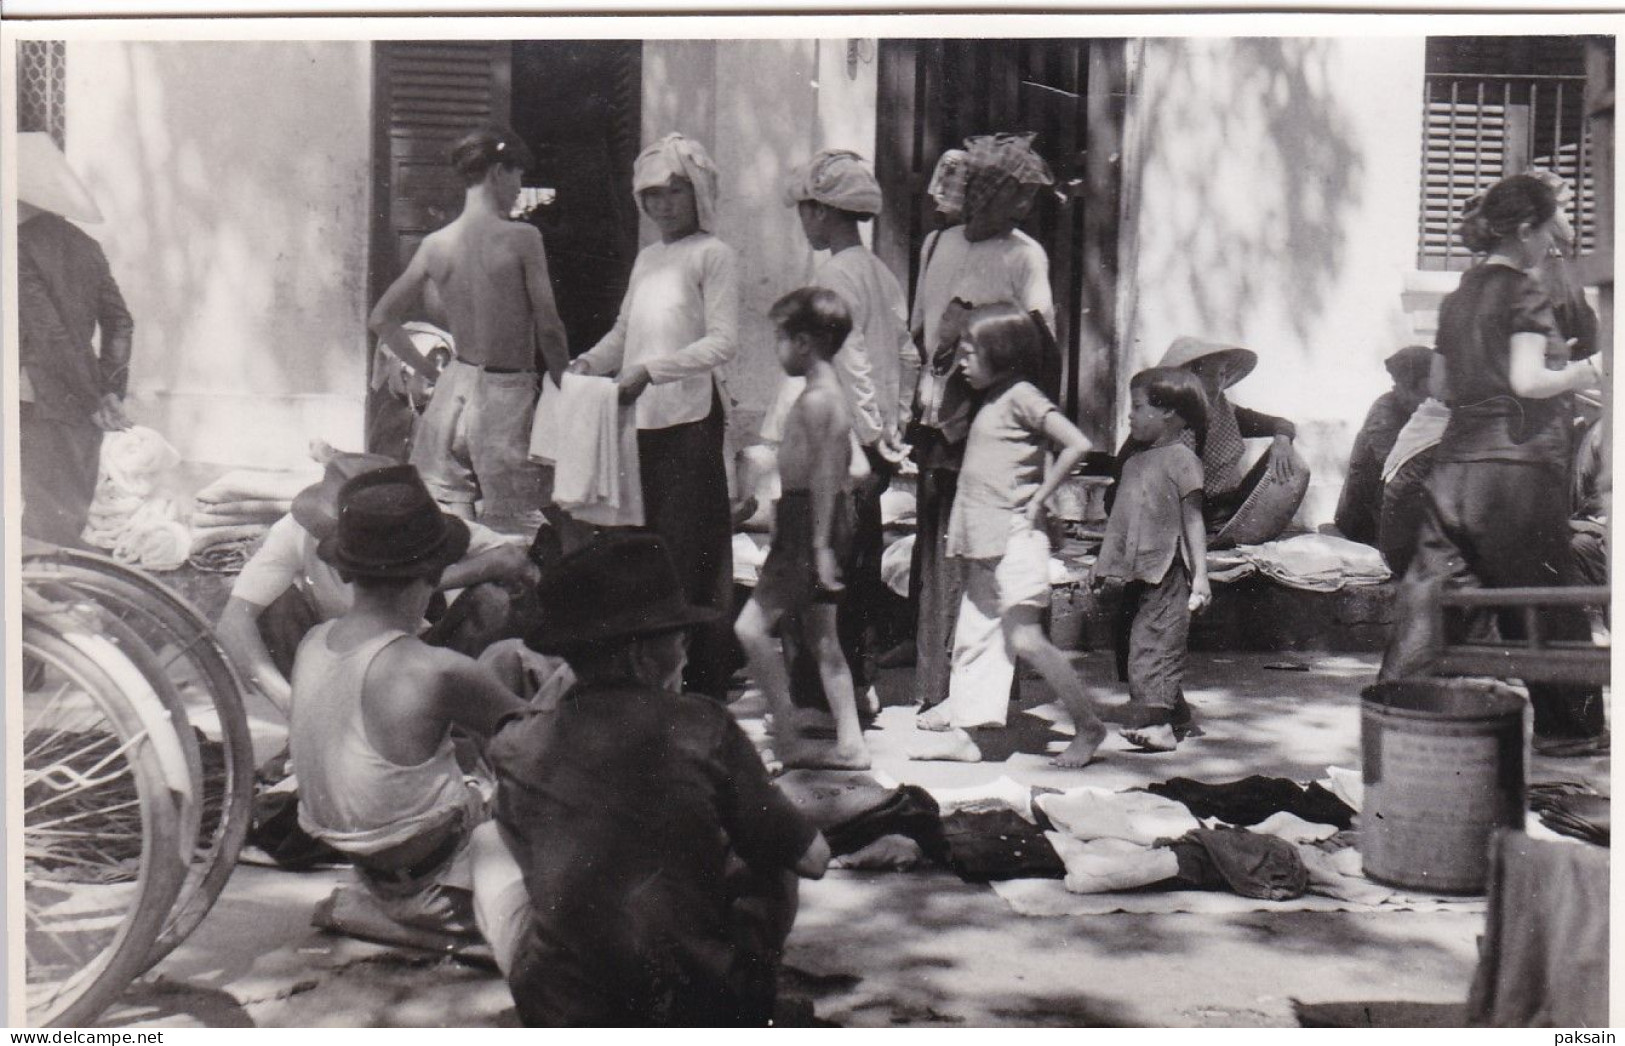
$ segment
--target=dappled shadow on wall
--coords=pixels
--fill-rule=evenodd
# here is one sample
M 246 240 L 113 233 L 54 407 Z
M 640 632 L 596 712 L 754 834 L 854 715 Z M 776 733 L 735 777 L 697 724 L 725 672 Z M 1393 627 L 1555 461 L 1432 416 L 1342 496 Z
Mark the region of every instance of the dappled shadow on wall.
M 1212 337 L 1238 337 L 1258 311 L 1285 303 L 1289 329 L 1306 342 L 1343 273 L 1352 223 L 1358 220 L 1366 172 L 1351 113 L 1340 99 L 1332 52 L 1337 42 L 1317 39 L 1235 39 L 1210 48 L 1196 42 L 1160 42 L 1174 52 L 1144 86 L 1142 170 L 1150 172 L 1140 201 L 1141 271 L 1161 281 L 1167 292 L 1183 296 L 1184 320 Z

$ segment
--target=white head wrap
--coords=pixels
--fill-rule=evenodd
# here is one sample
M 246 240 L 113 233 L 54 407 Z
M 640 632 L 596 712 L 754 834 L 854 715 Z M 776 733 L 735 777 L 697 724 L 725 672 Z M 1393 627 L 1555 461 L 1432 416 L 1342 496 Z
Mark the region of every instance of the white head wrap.
M 690 181 L 694 191 L 699 229 L 713 233 L 717 193 L 717 173 L 714 164 L 702 145 L 679 133 L 671 133 L 644 149 L 634 161 L 633 190 L 635 196 L 645 190 L 664 185 L 674 176 Z
M 18 197 L 20 201 L 72 220 L 87 223 L 100 223 L 103 217 L 90 193 L 75 174 L 50 135 L 44 132 L 25 132 L 17 135 Z
M 784 201 L 788 207 L 808 199 L 847 212 L 863 215 L 878 215 L 882 208 L 881 190 L 874 174 L 860 155 L 848 150 L 826 149 L 792 171 L 785 188 Z

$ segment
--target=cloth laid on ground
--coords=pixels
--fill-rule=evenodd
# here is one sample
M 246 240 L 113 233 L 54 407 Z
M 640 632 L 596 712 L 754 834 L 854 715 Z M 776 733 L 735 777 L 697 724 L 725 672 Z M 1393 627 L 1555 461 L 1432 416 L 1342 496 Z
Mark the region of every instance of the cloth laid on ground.
M 117 561 L 151 571 L 174 570 L 185 562 L 191 539 L 176 503 L 164 493 L 181 456 L 158 432 L 138 425 L 127 430 L 110 432 L 103 438 L 96 489 L 81 537 L 86 543 L 110 551 Z
M 1226 889 L 1243 897 L 1274 901 L 1287 900 L 1304 895 L 1309 882 L 1309 875 L 1296 846 L 1282 839 L 1242 829 L 1198 829 L 1170 843 L 1178 860 L 1178 881 L 1200 889 Z
M 1257 545 L 1242 545 L 1241 549 L 1263 575 L 1284 585 L 1310 591 L 1329 592 L 1352 586 L 1381 584 L 1391 578 L 1391 572 L 1377 549 L 1336 536 L 1316 533 L 1302 535 Z
M 1234 893 L 1185 889 L 1085 894 L 1070 892 L 1060 879 L 1034 878 L 992 882 L 992 889 L 1019 915 L 1035 917 L 1093 915 L 1116 913 L 1145 914 L 1188 913 L 1222 915 L 1260 911 L 1281 912 L 1308 911 L 1417 911 L 1477 914 L 1486 911 L 1483 899 L 1386 892 L 1380 901 L 1368 901 L 1317 894 L 1311 879 L 1311 891 L 1292 899 L 1274 901 L 1240 896 Z
M 1337 798 L 1357 814 L 1363 805 L 1363 779 L 1362 770 L 1329 766 L 1325 778 L 1317 784 Z
M 1480 960 L 1468 998 L 1468 1021 L 1472 1026 L 1577 1028 L 1608 1026 L 1610 1010 L 1609 949 L 1610 883 L 1609 852 L 1599 847 L 1533 840 L 1521 832 L 1497 831 L 1490 848 L 1489 912 L 1480 948 Z
M 1313 823 L 1291 813 L 1283 811 L 1271 815 L 1250 828 L 1255 833 L 1276 837 L 1294 844 L 1322 841 L 1333 837 L 1340 830 L 1335 825 Z
M 1115 792 L 1095 787 L 1082 787 L 1036 797 L 1033 804 L 1057 829 L 1083 841 L 1104 838 L 1116 838 L 1148 846 L 1160 839 L 1178 838 L 1200 828 L 1201 824 L 1184 805 L 1174 800 L 1145 792 Z
M 881 838 L 897 835 L 912 839 L 929 859 L 942 863 L 947 854 L 940 811 L 932 794 L 917 786 L 887 786 L 870 774 L 841 771 L 797 769 L 779 776 L 775 783 L 805 817 L 823 833 L 835 856 L 859 853 Z
M 1066 866 L 1041 827 L 1027 821 L 1012 810 L 997 810 L 982 813 L 958 812 L 941 818 L 941 827 L 948 846 L 947 866 L 969 884 L 1015 879 L 1045 878 L 1060 879 L 1066 875 Z
M 1106 838 L 1083 841 L 1062 832 L 1050 832 L 1045 835 L 1066 867 L 1064 884 L 1067 891 L 1079 894 L 1112 893 L 1152 886 L 1175 878 L 1179 871 L 1178 857 L 1170 847 L 1148 847 L 1122 839 Z
M 1198 818 L 1215 818 L 1227 824 L 1244 827 L 1255 825 L 1276 813 L 1286 812 L 1317 824 L 1329 824 L 1341 829 L 1350 828 L 1355 811 L 1318 783 L 1304 786 L 1288 779 L 1253 775 L 1242 779 L 1214 785 L 1181 776 L 1146 786 L 1146 791 L 1178 802 Z
M 554 501 L 575 519 L 598 526 L 641 526 L 645 522 L 634 410 L 621 408 L 615 379 L 575 374 L 564 374 L 556 401 L 557 442 L 552 449 L 555 464 Z
M 996 781 L 960 788 L 933 788 L 929 790 L 943 815 L 959 812 L 989 812 L 999 810 L 1008 810 L 1016 813 L 1029 823 L 1036 823 L 1033 802 L 1034 789 L 1007 776 L 1001 776 Z
M 1542 824 L 1559 834 L 1604 847 L 1610 847 L 1610 797 L 1597 794 L 1584 786 L 1555 787 L 1547 784 L 1533 784 L 1526 790 L 1529 809 L 1539 815 Z

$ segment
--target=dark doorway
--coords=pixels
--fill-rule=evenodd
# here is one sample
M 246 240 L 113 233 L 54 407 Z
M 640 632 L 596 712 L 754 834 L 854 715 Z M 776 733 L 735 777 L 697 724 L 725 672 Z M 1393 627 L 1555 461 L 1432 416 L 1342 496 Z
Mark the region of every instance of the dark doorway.
M 573 355 L 588 350 L 613 326 L 638 246 L 638 216 L 631 190 L 631 167 L 639 149 L 641 108 L 641 43 L 637 41 L 516 41 L 512 46 L 512 126 L 537 154 L 536 167 L 526 175 L 525 185 L 554 190 L 550 202 L 533 211 L 530 220 L 543 231 L 555 295 Z
M 922 240 L 936 226 L 932 204 L 925 191 L 938 156 L 972 135 L 1005 131 L 1037 131 L 1035 145 L 1057 175 L 1056 191 L 1042 194 L 1023 229 L 1046 247 L 1057 314 L 1057 338 L 1064 354 L 1063 408 L 1094 440 L 1110 440 L 1115 392 L 1118 177 L 1126 78 L 1123 40 L 882 40 L 879 49 L 879 99 L 876 167 L 887 201 L 897 201 L 878 219 L 876 251 L 906 281 L 912 295 Z

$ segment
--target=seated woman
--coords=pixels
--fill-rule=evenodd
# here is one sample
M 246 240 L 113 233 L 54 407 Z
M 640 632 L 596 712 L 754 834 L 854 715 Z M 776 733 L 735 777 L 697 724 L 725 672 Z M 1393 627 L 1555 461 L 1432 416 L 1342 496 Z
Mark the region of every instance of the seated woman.
M 1384 465 L 1401 432 L 1416 409 L 1427 396 L 1427 385 L 1433 351 L 1427 346 L 1412 345 L 1399 350 L 1384 361 L 1394 385 L 1373 403 L 1353 444 L 1344 485 L 1334 518 L 1335 526 L 1350 540 L 1375 546 L 1378 542 L 1379 522 L 1382 510 Z
M 1208 422 L 1202 454 L 1204 517 L 1214 547 L 1269 541 L 1283 532 L 1302 501 L 1308 480 L 1308 469 L 1291 447 L 1297 431 L 1291 421 L 1233 405 L 1224 392 L 1248 375 L 1258 363 L 1253 351 L 1182 335 L 1173 342 L 1157 366 L 1187 369 L 1201 381 L 1208 403 Z M 1273 445 L 1246 473 L 1241 470 L 1246 438 L 1272 437 Z M 1118 465 L 1140 448 L 1130 438 L 1118 453 Z

